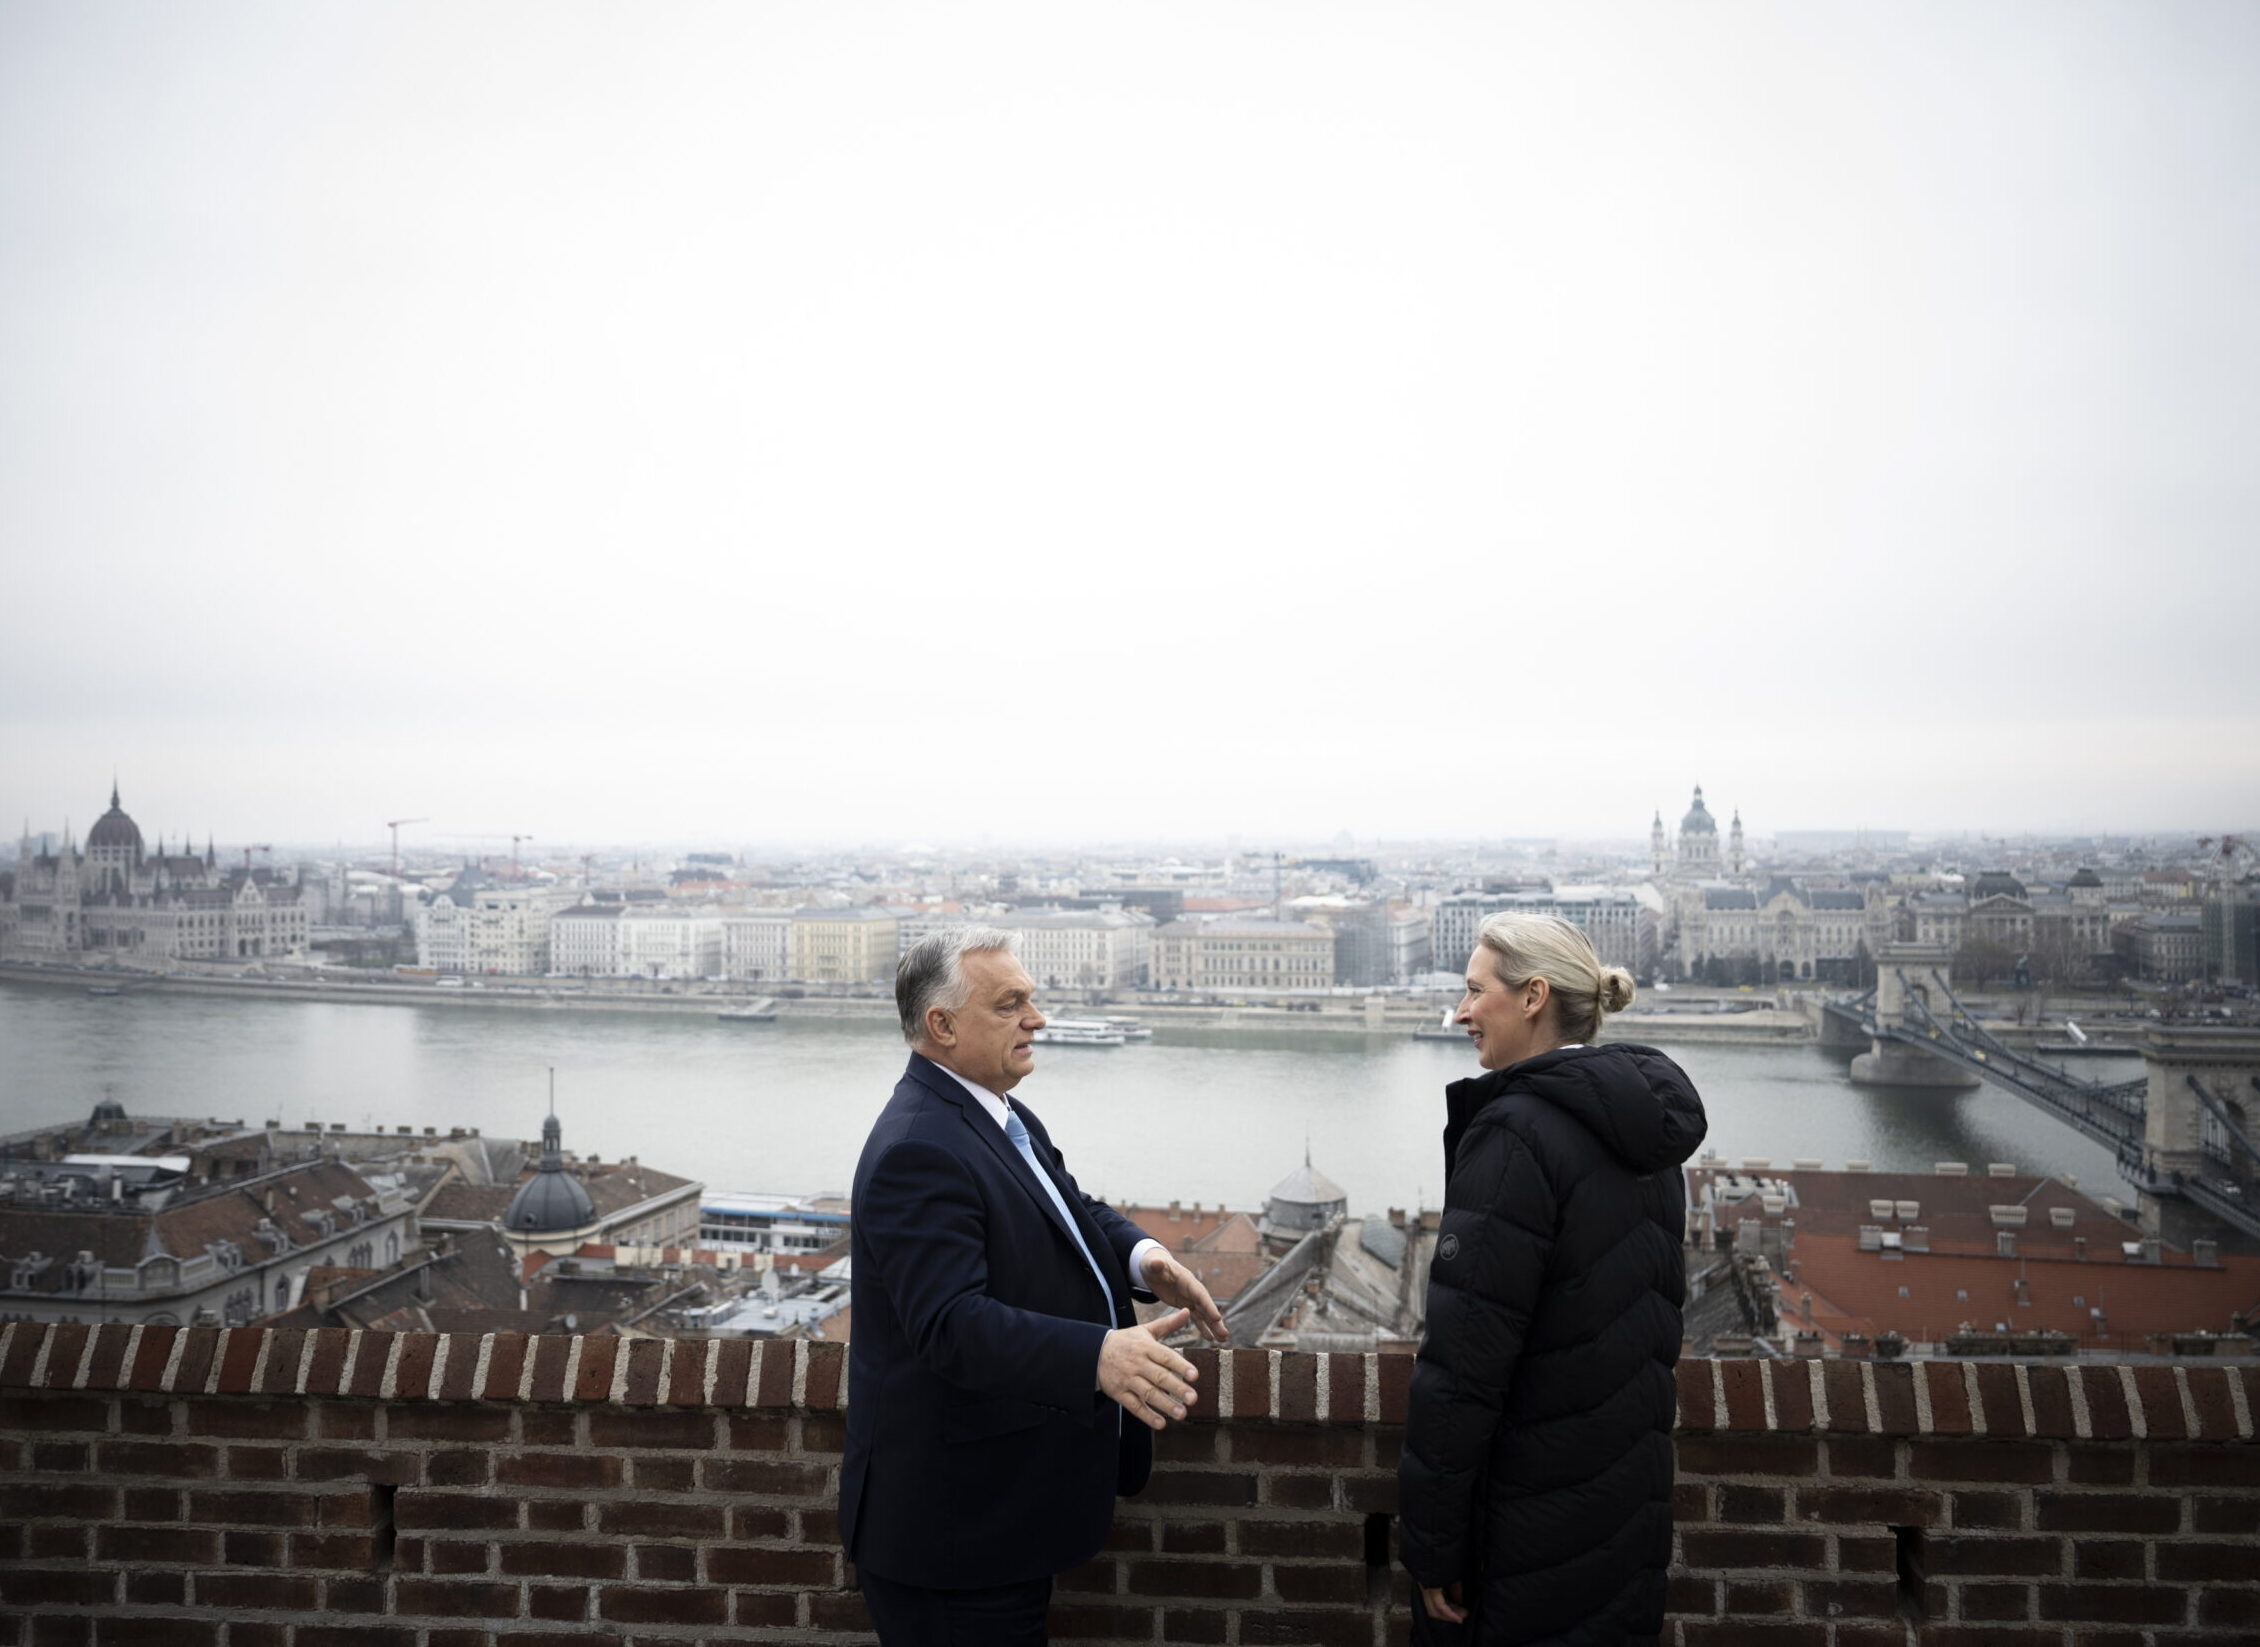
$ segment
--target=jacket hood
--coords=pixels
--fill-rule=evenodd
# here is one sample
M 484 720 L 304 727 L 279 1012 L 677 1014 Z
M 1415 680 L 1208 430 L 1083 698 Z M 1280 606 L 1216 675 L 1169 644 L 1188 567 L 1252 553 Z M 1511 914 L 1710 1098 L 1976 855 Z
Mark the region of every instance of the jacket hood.
M 1510 1091 L 1530 1092 L 1574 1117 L 1632 1170 L 1644 1174 L 1685 1163 L 1702 1143 L 1708 1128 L 1701 1101 L 1687 1075 L 1672 1059 L 1656 1049 L 1624 1042 L 1558 1049 L 1447 1087 L 1447 1152 L 1452 1152 L 1467 1123 L 1492 1099 Z

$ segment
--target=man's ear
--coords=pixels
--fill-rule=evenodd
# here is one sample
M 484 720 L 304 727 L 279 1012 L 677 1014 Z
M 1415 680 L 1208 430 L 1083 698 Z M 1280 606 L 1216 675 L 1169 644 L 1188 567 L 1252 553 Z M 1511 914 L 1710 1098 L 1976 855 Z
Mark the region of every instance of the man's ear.
M 947 1047 L 954 1046 L 954 1027 L 949 1010 L 938 1007 L 930 1007 L 927 1012 L 924 1026 L 927 1039 L 938 1046 Z

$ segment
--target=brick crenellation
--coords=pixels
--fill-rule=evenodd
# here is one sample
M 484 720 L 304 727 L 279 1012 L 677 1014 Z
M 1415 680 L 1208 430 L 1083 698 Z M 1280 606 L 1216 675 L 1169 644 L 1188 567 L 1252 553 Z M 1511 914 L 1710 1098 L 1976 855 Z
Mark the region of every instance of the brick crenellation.
M 16 1324 L 0 1327 L 0 1647 L 541 1647 L 550 1642 L 869 1642 L 833 1510 L 848 1388 L 838 1345 Z M 1669 1643 L 2060 1647 L 2260 1640 L 2260 1367 L 1690 1360 L 1679 1367 L 1678 1543 Z M 1403 1357 L 1202 1350 L 1200 1416 L 1161 1435 L 1150 1489 L 1122 1506 L 1106 1550 L 1059 1581 L 1053 1634 L 1074 1642 L 1379 1644 L 1405 1640 L 1407 1585 L 1393 1563 L 1394 1470 L 1411 1368 Z

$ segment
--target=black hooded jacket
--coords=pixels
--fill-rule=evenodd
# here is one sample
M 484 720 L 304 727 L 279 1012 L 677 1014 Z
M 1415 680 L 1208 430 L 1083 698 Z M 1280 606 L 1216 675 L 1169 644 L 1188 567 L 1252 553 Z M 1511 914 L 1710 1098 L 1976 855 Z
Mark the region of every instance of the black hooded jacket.
M 1425 1339 L 1415 1368 L 1400 1479 L 1401 1555 L 1421 1586 L 1462 1582 L 1475 1614 L 1470 1638 L 1484 1643 L 1616 1644 L 1660 1635 L 1671 1542 L 1675 1364 L 1682 1336 L 1684 1187 L 1679 1169 L 1705 1138 L 1703 1106 L 1684 1072 L 1661 1051 L 1627 1044 L 1561 1048 L 1447 1087 L 1446 1204 L 1429 1278 Z

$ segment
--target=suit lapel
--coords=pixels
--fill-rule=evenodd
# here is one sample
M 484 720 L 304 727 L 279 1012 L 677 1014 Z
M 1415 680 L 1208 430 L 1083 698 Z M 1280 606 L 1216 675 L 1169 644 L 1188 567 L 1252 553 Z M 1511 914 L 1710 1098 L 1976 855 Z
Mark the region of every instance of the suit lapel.
M 1101 1244 L 1093 1244 L 1093 1232 L 1079 1232 L 1062 1217 L 1061 1209 L 999 1125 L 950 1074 L 919 1054 L 912 1054 L 910 1073 L 933 1093 L 957 1105 L 962 1119 L 982 1145 L 997 1159 L 1039 1211 L 1074 1248 L 1079 1240 L 1097 1262 Z M 1064 1176 L 1039 1127 L 1030 1127 L 1031 1143 L 1059 1190 L 1061 1202 L 1069 1197 Z M 1108 1284 L 1110 1310 L 1115 1305 L 1111 1280 Z

